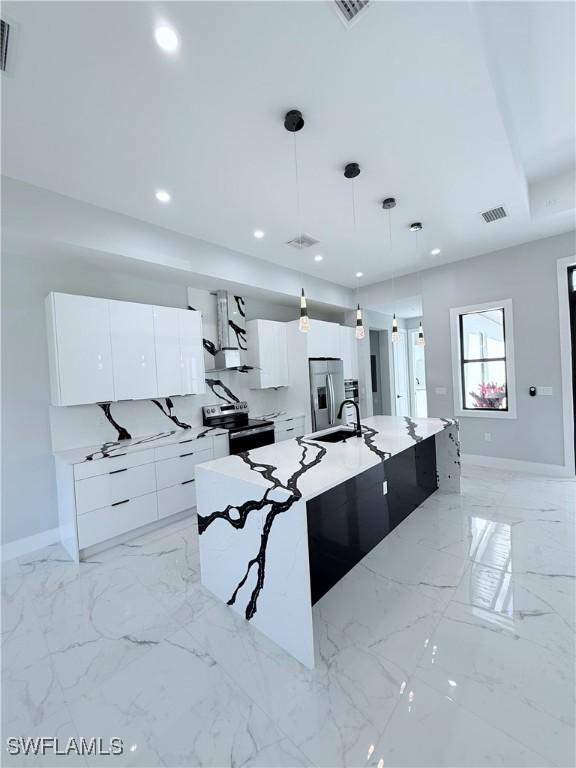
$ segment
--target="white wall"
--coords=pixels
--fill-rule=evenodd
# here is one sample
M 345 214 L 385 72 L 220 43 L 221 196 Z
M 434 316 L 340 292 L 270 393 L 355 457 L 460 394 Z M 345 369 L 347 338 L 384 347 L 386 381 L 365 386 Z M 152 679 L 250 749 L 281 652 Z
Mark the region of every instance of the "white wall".
M 93 444 L 116 439 L 117 434 L 96 405 L 61 408 L 50 407 L 44 299 L 50 290 L 186 308 L 187 304 L 186 286 L 113 271 L 71 256 L 17 256 L 4 254 L 2 268 L 2 457 L 2 542 L 7 543 L 52 529 L 57 525 L 57 508 L 52 450 Z M 112 409 L 114 417 L 135 436 L 170 429 L 174 425 L 148 400 L 113 404 Z M 240 399 L 247 398 L 254 415 L 283 408 L 285 390 L 254 391 L 248 389 L 246 376 L 235 371 L 208 375 L 223 380 Z M 291 307 L 247 299 L 247 316 L 274 319 L 292 319 L 298 315 L 298 301 Z M 219 401 L 208 389 L 206 395 L 175 398 L 177 415 L 189 423 L 201 423 L 201 405 Z
M 495 417 L 462 417 L 461 422 L 462 446 L 464 453 L 562 466 L 564 462 L 558 297 L 556 261 L 576 254 L 575 233 L 568 233 L 454 263 L 396 279 L 397 298 L 422 295 L 424 328 L 426 340 L 426 368 L 429 416 L 451 416 L 454 410 L 449 309 L 455 307 L 510 298 L 513 302 L 515 343 L 517 419 L 499 420 Z M 388 281 L 362 289 L 362 304 L 368 308 L 381 309 L 392 305 L 392 284 Z M 530 397 L 527 390 L 532 385 L 552 386 L 553 396 Z M 484 439 L 484 433 L 491 433 L 491 443 Z M 445 388 L 446 394 L 440 394 L 436 388 Z

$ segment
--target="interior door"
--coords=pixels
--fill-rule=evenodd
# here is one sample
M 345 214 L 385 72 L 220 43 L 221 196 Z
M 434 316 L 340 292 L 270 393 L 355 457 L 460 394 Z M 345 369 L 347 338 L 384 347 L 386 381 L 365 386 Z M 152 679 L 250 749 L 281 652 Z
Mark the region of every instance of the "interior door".
M 392 344 L 393 350 L 394 375 L 395 391 L 395 414 L 398 416 L 410 416 L 410 401 L 408 361 L 407 334 L 405 329 L 399 329 L 400 340 L 396 343 Z

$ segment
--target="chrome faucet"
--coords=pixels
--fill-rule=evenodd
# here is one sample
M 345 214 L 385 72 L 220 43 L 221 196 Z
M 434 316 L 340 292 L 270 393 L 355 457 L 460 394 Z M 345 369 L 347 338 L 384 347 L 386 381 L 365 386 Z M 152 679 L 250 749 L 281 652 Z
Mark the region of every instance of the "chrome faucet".
M 355 408 L 356 414 L 355 436 L 361 437 L 362 433 L 360 420 L 359 407 L 355 401 L 351 399 L 345 399 L 341 404 L 339 410 L 337 418 L 341 419 L 343 410 L 346 404 L 351 404 Z

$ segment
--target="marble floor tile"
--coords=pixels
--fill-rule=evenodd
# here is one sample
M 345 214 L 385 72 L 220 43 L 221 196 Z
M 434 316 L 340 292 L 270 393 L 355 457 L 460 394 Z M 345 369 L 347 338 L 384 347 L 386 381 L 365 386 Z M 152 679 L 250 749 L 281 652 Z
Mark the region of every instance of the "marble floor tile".
M 551 765 L 543 757 L 455 703 L 449 695 L 439 693 L 424 683 L 416 676 L 410 680 L 382 738 L 371 748 L 370 765 L 380 768 L 435 768 L 441 766 L 445 768 L 477 768 L 482 765 L 491 768 L 523 768 L 529 766 L 536 768 Z
M 74 725 L 81 731 L 91 730 L 106 738 L 118 735 L 129 747 L 126 755 L 114 762 L 118 765 L 223 765 L 238 766 L 251 765 L 302 766 L 307 764 L 306 758 L 275 724 L 269 716 L 240 690 L 211 656 L 200 648 L 185 629 L 164 639 L 147 657 L 139 660 L 75 703 L 73 713 Z
M 528 574 L 496 569 L 473 562 L 468 568 L 454 596 L 454 601 L 467 606 L 474 615 L 514 638 L 522 638 L 538 644 L 550 652 L 562 654 L 568 658 L 573 656 L 576 645 L 576 626 L 575 621 L 576 599 L 576 580 L 569 578 L 556 578 L 539 574 Z
M 433 598 L 417 587 L 408 586 L 390 578 L 381 576 L 360 564 L 351 571 L 313 607 L 314 620 L 326 622 L 340 632 L 348 642 L 353 643 L 393 662 L 406 672 L 412 670 L 423 650 L 426 641 L 431 635 L 442 615 L 442 606 L 437 599 Z
M 552 764 L 566 766 L 574 764 L 574 734 L 575 712 L 574 687 L 566 683 L 574 680 L 574 659 L 572 655 L 564 655 L 546 650 L 543 646 L 508 631 L 472 606 L 453 601 L 448 607 L 418 665 L 418 676 L 432 687 L 495 727 L 539 754 Z

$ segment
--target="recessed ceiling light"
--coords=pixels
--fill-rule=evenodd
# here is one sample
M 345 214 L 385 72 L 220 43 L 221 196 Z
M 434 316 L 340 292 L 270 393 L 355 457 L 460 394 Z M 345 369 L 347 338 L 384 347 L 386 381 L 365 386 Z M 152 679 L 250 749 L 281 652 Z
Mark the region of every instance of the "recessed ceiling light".
M 265 234 L 262 230 L 255 230 L 253 234 L 256 239 L 260 239 L 264 238 Z
M 320 254 L 318 254 L 314 256 L 314 260 L 317 262 L 321 262 L 323 260 L 323 256 Z
M 439 248 L 435 248 L 431 250 L 430 253 L 432 256 L 436 256 L 436 255 L 440 254 L 441 250 Z
M 155 40 L 159 47 L 164 51 L 168 53 L 175 53 L 179 47 L 179 39 L 177 33 L 172 27 L 165 25 L 161 25 L 156 28 L 154 34 Z
M 171 196 L 166 190 L 160 189 L 156 191 L 155 196 L 158 201 L 165 204 L 170 202 L 171 200 Z
M 355 276 L 357 277 L 355 278 L 359 278 L 363 277 L 363 272 L 359 272 L 361 271 L 357 272 Z

